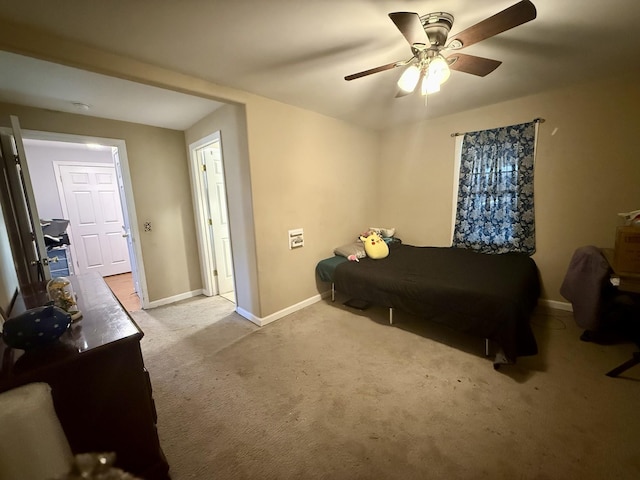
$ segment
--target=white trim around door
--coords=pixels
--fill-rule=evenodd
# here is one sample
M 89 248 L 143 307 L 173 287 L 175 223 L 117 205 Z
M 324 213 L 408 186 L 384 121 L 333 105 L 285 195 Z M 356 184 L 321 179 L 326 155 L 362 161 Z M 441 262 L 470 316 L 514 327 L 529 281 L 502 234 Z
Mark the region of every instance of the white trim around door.
M 217 131 L 189 145 L 189 164 L 191 179 L 193 200 L 204 295 L 211 296 L 221 294 L 235 303 L 235 279 L 233 271 L 233 249 L 229 235 L 228 214 L 226 203 L 226 182 L 224 173 L 221 131 Z M 206 162 L 200 154 L 204 154 L 204 149 L 217 142 L 219 155 L 218 162 Z M 206 171 L 203 171 L 203 165 L 206 165 Z

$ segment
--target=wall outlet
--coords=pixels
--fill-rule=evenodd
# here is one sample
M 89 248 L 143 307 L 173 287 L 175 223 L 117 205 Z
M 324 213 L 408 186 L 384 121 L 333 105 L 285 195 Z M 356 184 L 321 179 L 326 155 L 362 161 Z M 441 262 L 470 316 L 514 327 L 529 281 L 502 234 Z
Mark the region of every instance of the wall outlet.
M 293 249 L 303 247 L 304 245 L 303 228 L 288 230 L 288 243 L 289 249 Z

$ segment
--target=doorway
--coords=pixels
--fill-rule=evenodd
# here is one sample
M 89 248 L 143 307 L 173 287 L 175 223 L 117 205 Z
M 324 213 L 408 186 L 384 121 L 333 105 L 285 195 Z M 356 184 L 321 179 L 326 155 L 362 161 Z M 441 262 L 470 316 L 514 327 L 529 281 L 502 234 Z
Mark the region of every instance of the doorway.
M 116 177 L 116 169 L 114 164 L 69 162 L 54 160 L 53 164 L 58 191 L 64 219 L 69 220 L 69 234 L 71 241 L 69 246 L 72 250 L 73 266 L 76 274 L 81 275 L 97 270 L 102 277 L 117 275 L 132 272 L 124 231 L 123 212 L 119 196 L 119 190 Z
M 203 283 L 203 293 L 208 296 L 219 295 L 236 304 L 233 262 L 233 256 L 229 224 L 222 143 L 219 131 L 190 145 L 191 167 L 194 190 L 194 201 L 198 226 L 198 242 L 201 256 Z
M 148 304 L 144 271 L 135 258 L 141 258 L 137 232 L 134 206 L 125 145 L 124 141 L 75 135 L 30 131 L 23 131 L 27 162 L 33 172 L 32 179 L 36 202 L 43 205 L 41 218 L 63 218 L 69 220 L 70 258 L 70 273 L 81 274 L 91 270 L 98 271 L 106 280 L 127 277 L 131 292 L 120 289 L 114 292 L 123 305 L 130 311 L 143 308 Z M 72 231 L 72 222 L 76 228 Z

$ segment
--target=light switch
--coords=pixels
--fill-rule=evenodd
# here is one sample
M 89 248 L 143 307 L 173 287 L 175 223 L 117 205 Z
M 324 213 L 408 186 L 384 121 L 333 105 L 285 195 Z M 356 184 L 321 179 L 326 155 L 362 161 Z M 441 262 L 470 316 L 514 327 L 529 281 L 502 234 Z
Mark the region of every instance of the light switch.
M 299 229 L 288 230 L 288 241 L 289 249 L 293 249 L 303 247 L 304 245 L 303 228 L 297 228 Z

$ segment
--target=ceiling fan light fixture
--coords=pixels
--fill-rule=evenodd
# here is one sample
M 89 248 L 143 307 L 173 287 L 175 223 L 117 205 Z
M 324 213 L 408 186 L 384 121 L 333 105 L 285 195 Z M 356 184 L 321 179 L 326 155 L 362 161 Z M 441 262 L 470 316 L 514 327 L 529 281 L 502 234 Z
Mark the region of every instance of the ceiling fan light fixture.
M 419 68 L 415 65 L 411 65 L 405 70 L 399 79 L 397 83 L 398 87 L 403 91 L 409 93 L 413 91 L 418 83 L 421 73 Z
M 426 95 L 438 92 L 440 91 L 440 86 L 450 77 L 450 70 L 447 61 L 442 56 L 438 55 L 437 56 L 430 58 L 427 64 L 423 66 L 422 71 L 421 94 Z
M 440 85 L 447 81 L 450 76 L 450 69 L 448 63 L 442 56 L 438 55 L 432 59 L 429 63 L 427 73 L 428 79 L 433 79 L 429 81 L 437 82 L 439 86 Z
M 421 94 L 424 95 L 432 94 L 440 91 L 440 83 L 437 79 L 426 74 L 423 78 L 421 86 Z

